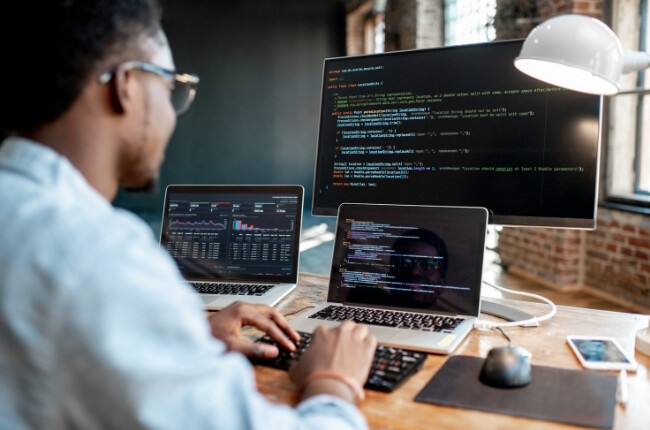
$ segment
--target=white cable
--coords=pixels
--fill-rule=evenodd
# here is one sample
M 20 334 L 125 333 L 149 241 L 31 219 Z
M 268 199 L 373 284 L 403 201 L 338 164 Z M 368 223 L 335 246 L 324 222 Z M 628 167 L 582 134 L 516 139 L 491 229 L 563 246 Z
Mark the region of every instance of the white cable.
M 547 314 L 540 317 L 533 317 L 528 319 L 503 323 L 493 322 L 494 321 L 477 320 L 474 324 L 474 328 L 481 330 L 487 330 L 499 327 L 505 327 L 522 325 L 535 324 L 549 319 L 555 315 L 557 309 L 554 303 L 550 300 L 542 296 L 537 294 L 513 290 L 502 287 L 484 280 L 483 283 L 506 293 L 516 294 L 537 299 L 550 305 L 551 309 Z

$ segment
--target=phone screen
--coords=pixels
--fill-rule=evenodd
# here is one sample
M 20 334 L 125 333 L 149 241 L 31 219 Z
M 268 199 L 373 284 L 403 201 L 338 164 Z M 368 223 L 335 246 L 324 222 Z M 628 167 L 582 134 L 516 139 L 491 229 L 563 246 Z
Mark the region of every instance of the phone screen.
M 616 344 L 610 340 L 604 339 L 574 339 L 572 341 L 585 361 L 596 363 L 600 362 L 615 363 L 621 363 L 630 364 L 631 362 L 623 354 Z

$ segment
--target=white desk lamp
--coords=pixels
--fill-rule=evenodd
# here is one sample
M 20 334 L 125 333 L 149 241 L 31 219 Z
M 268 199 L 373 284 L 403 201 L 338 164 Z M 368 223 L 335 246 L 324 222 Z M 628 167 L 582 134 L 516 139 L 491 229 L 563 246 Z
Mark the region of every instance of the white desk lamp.
M 585 93 L 601 95 L 612 95 L 620 92 L 619 81 L 622 74 L 650 67 L 650 54 L 643 52 L 624 51 L 618 38 L 610 28 L 597 19 L 582 15 L 566 14 L 548 19 L 533 29 L 524 42 L 519 56 L 514 60 L 514 64 L 521 72 L 553 85 Z M 650 321 L 649 326 L 636 334 L 636 349 L 645 354 L 650 355 Z M 635 90 L 624 93 L 650 93 L 650 91 L 641 91 Z
M 540 24 L 532 30 L 525 40 L 519 56 L 515 59 L 514 64 L 519 70 L 533 77 L 554 85 L 586 93 L 602 95 L 612 95 L 620 92 L 619 81 L 621 74 L 644 69 L 650 66 L 650 55 L 644 52 L 624 51 L 618 38 L 609 27 L 597 19 L 581 15 L 568 14 L 554 17 Z

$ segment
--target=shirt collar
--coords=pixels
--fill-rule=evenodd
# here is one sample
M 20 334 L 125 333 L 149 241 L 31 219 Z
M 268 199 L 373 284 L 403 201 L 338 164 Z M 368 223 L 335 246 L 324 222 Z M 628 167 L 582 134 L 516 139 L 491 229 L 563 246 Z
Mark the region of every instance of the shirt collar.
M 106 201 L 97 191 L 92 188 L 78 169 L 66 158 L 51 148 L 26 138 L 13 136 L 4 140 L 0 145 L 0 170 L 9 170 L 37 183 L 42 186 L 61 187 L 80 196 L 90 197 L 90 193 Z

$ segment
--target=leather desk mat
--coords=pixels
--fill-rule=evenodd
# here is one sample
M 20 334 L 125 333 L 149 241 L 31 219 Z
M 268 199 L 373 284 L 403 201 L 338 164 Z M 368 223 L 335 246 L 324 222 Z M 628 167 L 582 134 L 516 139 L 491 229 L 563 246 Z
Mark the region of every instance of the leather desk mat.
M 458 355 L 449 357 L 445 363 L 416 396 L 415 401 L 491 412 L 588 427 L 613 428 L 616 402 L 617 377 L 606 373 L 588 370 L 575 370 L 533 365 L 531 383 L 526 386 L 517 388 L 496 388 L 483 384 L 478 378 L 484 358 Z

